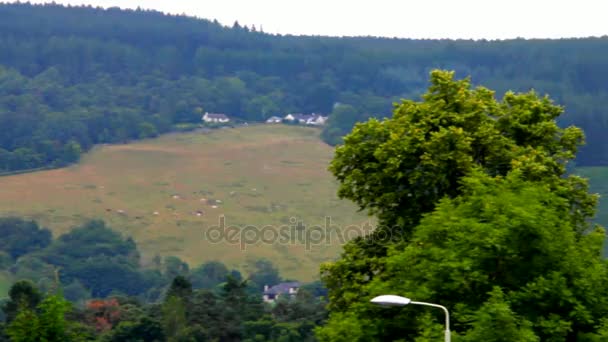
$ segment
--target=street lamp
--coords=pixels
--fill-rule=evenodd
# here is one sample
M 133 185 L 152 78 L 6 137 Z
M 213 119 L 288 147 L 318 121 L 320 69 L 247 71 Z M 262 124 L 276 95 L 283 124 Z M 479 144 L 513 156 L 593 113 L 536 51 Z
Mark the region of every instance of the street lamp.
M 449 318 L 449 313 L 446 307 L 437 304 L 422 302 L 413 301 L 409 298 L 393 295 L 382 295 L 376 297 L 371 300 L 372 303 L 383 306 L 404 306 L 409 304 L 418 305 L 428 306 L 442 309 L 445 314 L 445 342 L 450 342 L 451 340 Z

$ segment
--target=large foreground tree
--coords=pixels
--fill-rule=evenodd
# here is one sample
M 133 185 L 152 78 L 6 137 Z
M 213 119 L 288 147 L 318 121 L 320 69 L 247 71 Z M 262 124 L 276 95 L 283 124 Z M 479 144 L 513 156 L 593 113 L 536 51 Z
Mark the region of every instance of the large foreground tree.
M 338 195 L 352 200 L 378 219 L 379 227 L 373 235 L 347 243 L 340 261 L 322 266 L 322 277 L 329 289 L 331 317 L 327 326 L 319 330 L 321 340 L 415 339 L 422 341 L 436 330 L 433 324 L 440 321 L 431 313 L 402 310 L 377 311 L 367 303 L 372 296 L 387 292 L 413 296 L 417 299 L 442 302 L 454 309 L 456 334 L 469 339 L 498 340 L 569 340 L 595 334 L 603 325 L 599 319 L 606 314 L 598 303 L 601 299 L 584 300 L 585 292 L 604 297 L 605 264 L 601 257 L 602 232 L 593 230 L 587 220 L 594 214 L 597 197 L 588 193 L 587 180 L 566 175 L 566 163 L 574 157 L 584 135 L 577 127 L 559 128 L 554 120 L 563 112 L 546 97 L 539 97 L 533 92 L 522 94 L 507 93 L 499 103 L 491 90 L 481 87 L 472 90 L 469 79 L 455 80 L 451 72 L 435 71 L 431 75 L 431 85 L 422 102 L 406 101 L 396 107 L 393 117 L 382 121 L 372 120 L 358 125 L 337 150 L 330 169 L 341 183 Z M 499 334 L 493 339 L 488 333 L 511 329 L 512 335 Z
M 374 295 L 392 293 L 446 305 L 452 310 L 452 327 L 455 341 L 593 341 L 608 337 L 608 276 L 606 264 L 601 255 L 604 231 L 599 228 L 585 235 L 578 234 L 569 220 L 563 220 L 570 214 L 563 198 L 553 193 L 547 185 L 525 181 L 519 172 L 510 173 L 506 178 L 488 176 L 478 172 L 463 180 L 462 194 L 454 199 L 443 198 L 432 213 L 424 217 L 419 225 L 414 229 L 409 243 L 389 246 L 384 271 L 365 286 L 366 294 L 349 306 L 347 310 L 333 312 L 329 324 L 320 331 L 321 340 L 337 340 L 362 341 L 377 340 L 436 341 L 442 338 L 443 313 L 419 307 L 388 309 L 372 307 L 368 301 Z

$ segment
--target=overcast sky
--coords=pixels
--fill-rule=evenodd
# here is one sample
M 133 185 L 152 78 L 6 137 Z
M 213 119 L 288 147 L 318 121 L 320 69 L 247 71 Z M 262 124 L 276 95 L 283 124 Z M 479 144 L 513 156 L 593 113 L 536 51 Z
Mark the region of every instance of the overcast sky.
M 608 35 L 608 1 L 603 0 L 401 0 L 216 0 L 140 0 L 56 0 L 56 2 L 66 4 L 88 4 L 105 7 L 121 7 L 154 9 L 169 13 L 184 14 L 216 20 L 229 26 L 237 20 L 243 25 L 262 27 L 265 32 L 288 34 L 324 35 L 341 36 L 359 36 L 364 35 L 411 38 L 429 38 L 500 39 L 521 37 L 530 38 L 553 38 L 599 36 Z

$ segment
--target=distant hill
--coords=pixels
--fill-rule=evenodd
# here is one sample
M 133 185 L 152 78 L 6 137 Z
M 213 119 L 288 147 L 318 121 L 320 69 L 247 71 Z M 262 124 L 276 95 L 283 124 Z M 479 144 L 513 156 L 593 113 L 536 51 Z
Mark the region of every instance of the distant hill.
M 332 232 L 329 241 L 319 234 L 319 230 L 325 231 L 326 217 L 331 218 L 331 227 L 347 232 L 351 238 L 366 229 L 362 224 L 368 220 L 352 203 L 335 197 L 337 186 L 327 168 L 334 150 L 318 138 L 318 129 L 283 125 L 259 125 L 232 129 L 222 129 L 206 133 L 171 134 L 131 144 L 100 146 L 84 157 L 81 163 L 67 168 L 0 177 L 0 217 L 13 215 L 35 219 L 58 235 L 90 219 L 102 219 L 126 235 L 134 238 L 143 256 L 144 263 L 149 265 L 155 256 L 179 256 L 193 267 L 207 261 L 218 260 L 234 268 L 241 268 L 247 261 L 265 258 L 277 266 L 285 277 L 305 281 L 318 278 L 318 264 L 336 258 L 344 241 Z M 250 232 L 241 240 L 237 228 L 230 237 L 218 238 L 215 231 L 205 235 L 213 226 L 219 227 L 223 215 L 226 230 L 233 226 Z M 0 298 L 3 290 L 2 273 L 0 275 Z
M 163 14 L 155 11 L 108 9 L 53 5 L 1 4 L 0 9 L 0 132 L 0 171 L 65 165 L 77 160 L 80 154 L 98 143 L 114 143 L 149 137 L 172 130 L 175 124 L 199 122 L 201 112 L 225 113 L 242 120 L 255 121 L 289 112 L 332 113 L 323 133 L 325 141 L 335 144 L 357 121 L 390 115 L 391 104 L 401 98 L 416 98 L 426 86 L 429 70 L 436 68 L 454 69 L 460 75 L 472 75 L 474 83 L 497 89 L 499 95 L 507 90 L 526 91 L 532 88 L 548 94 L 568 109 L 561 121 L 562 125 L 577 124 L 586 130 L 589 144 L 578 159 L 580 165 L 608 165 L 608 140 L 604 138 L 608 123 L 604 107 L 608 100 L 608 38 L 546 40 L 472 41 L 391 39 L 370 37 L 350 38 L 282 36 L 266 34 L 251 27 L 225 27 L 214 21 Z

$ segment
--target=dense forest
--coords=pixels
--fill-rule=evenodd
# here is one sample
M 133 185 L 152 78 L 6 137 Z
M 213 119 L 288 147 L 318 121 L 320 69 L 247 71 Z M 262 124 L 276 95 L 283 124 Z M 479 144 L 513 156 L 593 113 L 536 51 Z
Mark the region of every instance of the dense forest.
M 429 71 L 434 68 L 453 69 L 461 76 L 471 75 L 474 80 L 496 90 L 499 98 L 507 89 L 526 91 L 532 88 L 542 94 L 550 93 L 556 102 L 567 107 L 560 125 L 576 124 L 586 131 L 589 146 L 583 149 L 577 163 L 585 165 L 608 165 L 608 143 L 603 136 L 608 124 L 603 108 L 608 101 L 608 59 L 608 38 L 547 40 L 471 41 L 390 39 L 369 37 L 347 38 L 284 36 L 267 34 L 253 27 L 240 26 L 224 27 L 217 22 L 189 17 L 165 15 L 156 11 L 108 9 L 54 5 L 1 4 L 0 9 L 0 132 L 0 171 L 7 171 L 60 166 L 76 161 L 81 153 L 95 144 L 124 142 L 198 124 L 204 111 L 225 113 L 244 121 L 259 121 L 270 116 L 294 112 L 332 114 L 321 136 L 326 141 L 336 145 L 356 122 L 372 116 L 388 116 L 394 103 L 403 98 L 418 98 L 425 88 Z
M 263 259 L 250 261 L 245 277 L 239 271 L 230 269 L 218 261 L 208 261 L 193 268 L 175 256 L 156 258 L 150 267 L 141 267 L 137 246 L 131 238 L 125 238 L 100 221 L 90 221 L 53 240 L 51 232 L 35 222 L 13 217 L 0 218 L 0 274 L 9 274 L 11 279 L 18 280 L 12 285 L 7 298 L 0 298 L 0 341 L 33 341 L 208 341 L 303 341 L 312 339 L 313 329 L 326 318 L 325 289 L 317 282 L 303 285 L 294 299 L 280 298 L 271 305 L 262 301 L 263 285 L 274 285 L 284 281 L 272 263 Z M 49 326 L 56 330 L 53 337 L 44 336 Z M 56 315 L 53 322 L 48 322 L 48 315 Z

